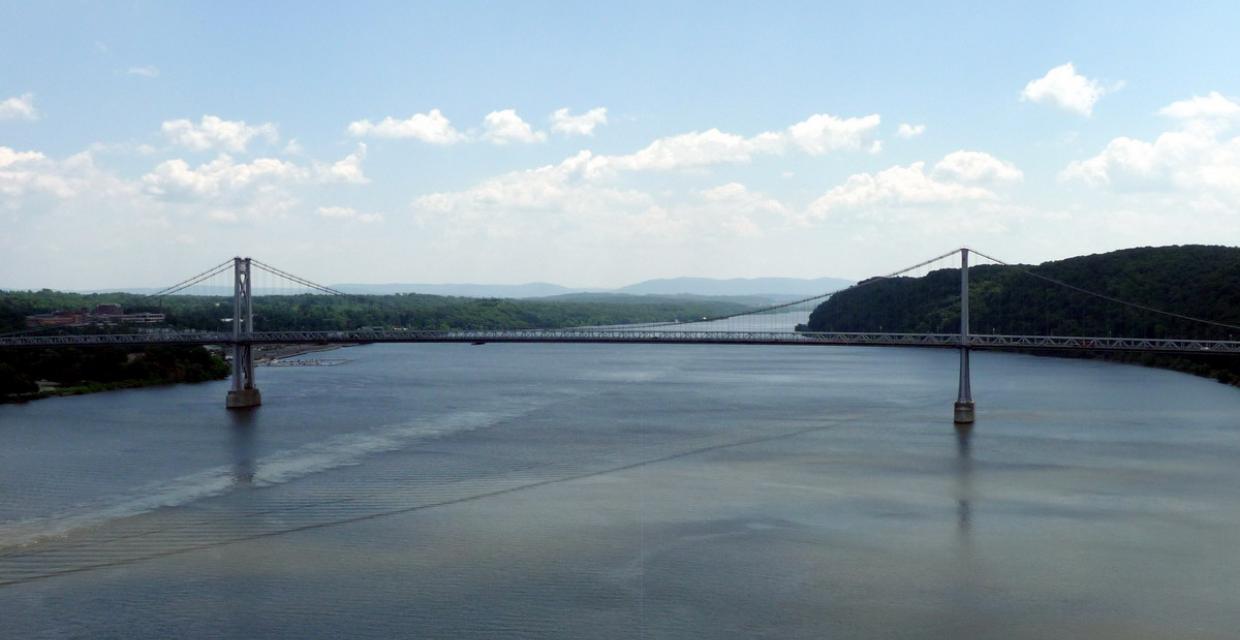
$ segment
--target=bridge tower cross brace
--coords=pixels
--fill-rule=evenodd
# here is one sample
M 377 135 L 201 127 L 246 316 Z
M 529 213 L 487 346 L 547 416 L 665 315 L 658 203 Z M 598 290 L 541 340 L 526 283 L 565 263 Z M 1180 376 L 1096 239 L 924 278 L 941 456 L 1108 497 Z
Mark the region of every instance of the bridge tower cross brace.
M 960 358 L 958 397 L 954 406 L 954 422 L 958 425 L 968 425 L 974 423 L 974 404 L 971 394 L 970 378 L 969 315 L 969 280 L 968 275 L 969 261 L 969 252 L 968 248 L 961 248 L 961 313 L 960 344 L 959 348 Z
M 227 395 L 226 407 L 230 409 L 243 409 L 261 406 L 261 394 L 255 384 L 252 345 L 249 341 L 253 328 L 251 258 L 234 257 L 234 300 L 232 321 L 233 337 L 232 345 L 233 351 L 232 385 Z

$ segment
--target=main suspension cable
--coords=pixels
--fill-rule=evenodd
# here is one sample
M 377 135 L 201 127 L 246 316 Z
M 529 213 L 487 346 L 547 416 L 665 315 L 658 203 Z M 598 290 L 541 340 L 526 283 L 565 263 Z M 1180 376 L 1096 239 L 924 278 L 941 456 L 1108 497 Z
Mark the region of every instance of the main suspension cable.
M 962 249 L 956 249 L 916 264 L 887 274 L 865 279 L 859 282 L 824 293 L 788 302 L 757 309 L 712 317 L 686 322 L 675 322 L 649 323 L 638 325 L 614 325 L 620 329 L 635 327 L 647 328 L 705 323 L 726 320 L 739 317 L 764 314 L 826 298 L 845 291 L 869 285 L 878 281 L 898 277 L 903 274 L 920 268 L 958 253 Z
M 270 273 L 301 285 L 315 289 L 329 294 L 345 296 L 349 294 L 327 286 L 318 284 L 272 266 L 255 259 L 251 259 L 251 263 Z
M 154 293 L 149 295 L 152 297 L 161 297 L 173 294 L 218 274 L 233 263 L 233 259 L 229 259 L 224 262 L 209 269 L 199 274 Z

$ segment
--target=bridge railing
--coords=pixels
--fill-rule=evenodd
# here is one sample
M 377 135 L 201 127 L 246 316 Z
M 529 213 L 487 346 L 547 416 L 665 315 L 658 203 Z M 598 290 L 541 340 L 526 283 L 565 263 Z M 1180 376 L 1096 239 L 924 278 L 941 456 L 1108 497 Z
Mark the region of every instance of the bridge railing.
M 0 338 L 0 347 L 36 347 L 130 345 L 289 344 L 442 343 L 601 343 L 810 345 L 942 347 L 960 347 L 960 334 L 921 333 L 847 332 L 633 330 L 629 331 L 582 329 L 529 329 L 525 330 L 291 331 L 255 332 L 239 340 L 230 332 L 205 332 L 201 331 L 87 335 L 19 336 Z M 1113 351 L 1218 354 L 1240 354 L 1240 341 L 1160 339 L 1140 338 L 970 334 L 968 347 L 976 349 L 1047 351 Z

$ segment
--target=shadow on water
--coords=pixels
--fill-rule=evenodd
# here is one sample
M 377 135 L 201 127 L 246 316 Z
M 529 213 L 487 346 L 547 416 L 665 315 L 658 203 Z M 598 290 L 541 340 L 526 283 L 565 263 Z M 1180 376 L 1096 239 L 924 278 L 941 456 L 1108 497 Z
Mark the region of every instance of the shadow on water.
M 957 450 L 955 470 L 957 511 L 957 529 L 961 543 L 966 545 L 969 541 L 973 516 L 972 512 L 973 490 L 972 477 L 973 465 L 971 455 L 971 441 L 973 434 L 972 425 L 959 425 L 955 425 Z
M 237 486 L 252 486 L 256 468 L 255 455 L 256 446 L 255 441 L 255 411 L 229 411 L 230 423 L 230 438 L 234 481 Z

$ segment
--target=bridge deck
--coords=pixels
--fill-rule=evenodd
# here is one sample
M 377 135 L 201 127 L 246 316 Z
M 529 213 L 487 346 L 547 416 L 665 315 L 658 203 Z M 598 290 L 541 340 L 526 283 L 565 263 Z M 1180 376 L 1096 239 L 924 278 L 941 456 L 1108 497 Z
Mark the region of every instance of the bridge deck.
M 255 332 L 238 342 L 231 332 L 173 332 L 56 336 L 15 336 L 0 338 L 0 347 L 44 347 L 121 345 L 140 346 L 167 345 L 296 344 L 442 343 L 480 343 L 717 344 L 757 345 L 860 346 L 955 348 L 962 345 L 959 334 L 923 333 L 720 331 L 581 329 L 540 329 L 529 330 L 373 331 L 289 331 Z M 969 346 L 976 349 L 1050 351 L 1111 351 L 1177 353 L 1240 354 L 1240 341 L 1014 335 L 970 335 Z

